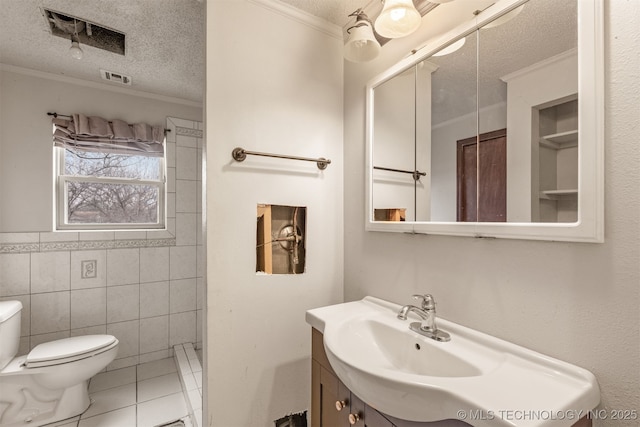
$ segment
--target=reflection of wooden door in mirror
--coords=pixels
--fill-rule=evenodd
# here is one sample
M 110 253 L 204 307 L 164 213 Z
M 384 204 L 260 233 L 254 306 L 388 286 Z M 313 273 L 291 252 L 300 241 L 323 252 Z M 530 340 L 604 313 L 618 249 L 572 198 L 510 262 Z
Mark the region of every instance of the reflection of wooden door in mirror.
M 480 135 L 479 151 L 476 136 L 457 141 L 457 222 L 506 222 L 506 128 L 496 131 L 485 133 Z

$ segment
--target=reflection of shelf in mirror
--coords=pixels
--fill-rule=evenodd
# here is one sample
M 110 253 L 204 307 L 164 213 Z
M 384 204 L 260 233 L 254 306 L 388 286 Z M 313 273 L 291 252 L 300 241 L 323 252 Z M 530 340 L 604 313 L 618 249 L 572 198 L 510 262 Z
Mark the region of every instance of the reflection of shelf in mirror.
M 563 132 L 542 136 L 539 141 L 541 145 L 554 149 L 562 149 L 567 148 L 574 147 L 578 145 L 578 130 L 573 130 L 571 131 Z
M 578 194 L 578 189 L 567 189 L 565 190 L 549 190 L 541 191 L 539 197 L 541 199 L 554 200 L 563 199 L 576 198 Z

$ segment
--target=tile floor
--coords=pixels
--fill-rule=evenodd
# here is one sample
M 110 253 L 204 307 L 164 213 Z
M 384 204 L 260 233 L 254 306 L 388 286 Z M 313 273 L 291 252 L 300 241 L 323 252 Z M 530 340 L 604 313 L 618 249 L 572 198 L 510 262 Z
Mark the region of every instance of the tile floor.
M 88 386 L 92 403 L 85 413 L 75 418 L 48 425 L 47 427 L 152 427 L 180 419 L 184 420 L 187 427 L 192 427 L 179 376 L 174 358 L 169 358 L 130 367 L 101 373 L 93 378 Z

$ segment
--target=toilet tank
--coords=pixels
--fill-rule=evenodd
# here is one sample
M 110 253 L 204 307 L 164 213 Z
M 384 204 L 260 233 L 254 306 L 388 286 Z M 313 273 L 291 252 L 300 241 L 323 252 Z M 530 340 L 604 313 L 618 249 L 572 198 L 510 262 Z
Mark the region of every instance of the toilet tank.
M 20 338 L 22 304 L 18 301 L 0 301 L 0 371 L 14 358 L 18 350 Z

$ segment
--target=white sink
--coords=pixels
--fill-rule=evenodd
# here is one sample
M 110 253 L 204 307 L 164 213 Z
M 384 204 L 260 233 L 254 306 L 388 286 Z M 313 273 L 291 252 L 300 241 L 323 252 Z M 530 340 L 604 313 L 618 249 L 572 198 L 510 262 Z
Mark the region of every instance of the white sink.
M 440 342 L 420 335 L 408 329 L 411 318 L 404 322 L 395 317 L 402 306 L 372 297 L 367 297 L 362 300 L 309 310 L 306 315 L 307 322 L 324 334 L 324 344 L 328 359 L 339 378 L 349 389 L 369 405 L 388 415 L 411 421 L 435 421 L 449 419 L 460 419 L 474 426 L 536 426 L 553 427 L 570 426 L 598 405 L 600 398 L 599 388 L 593 374 L 586 370 L 482 333 L 439 318 L 438 327 L 451 335 L 450 342 Z

